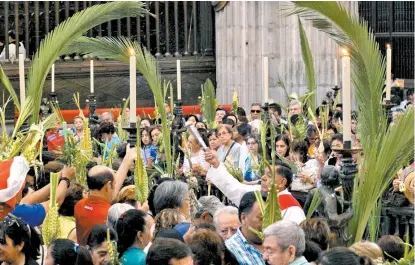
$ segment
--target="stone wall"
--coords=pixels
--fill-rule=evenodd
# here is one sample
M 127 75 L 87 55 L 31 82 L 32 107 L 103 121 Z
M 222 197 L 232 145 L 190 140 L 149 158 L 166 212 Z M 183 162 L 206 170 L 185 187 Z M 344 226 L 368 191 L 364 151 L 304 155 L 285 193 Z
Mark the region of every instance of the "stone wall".
M 264 99 L 262 57 L 269 56 L 269 98 L 276 102 L 286 104 L 283 90 L 276 85 L 279 78 L 284 81 L 286 87 L 290 93 L 296 92 L 300 96 L 307 91 L 304 65 L 301 52 L 297 16 L 285 17 L 281 11 L 281 7 L 287 6 L 290 2 L 264 1 L 228 1 L 225 8 L 216 13 L 215 21 L 216 27 L 216 59 L 217 95 L 220 103 L 227 103 L 232 101 L 232 89 L 236 89 L 240 98 L 241 105 L 246 108 L 250 108 L 250 103 L 257 102 L 263 103 Z M 317 89 L 317 103 L 320 103 L 330 89 L 335 85 L 334 76 L 334 58 L 338 58 L 339 68 L 338 80 L 341 81 L 339 49 L 337 45 L 324 34 L 311 27 L 308 22 L 303 22 L 313 56 L 316 75 Z M 342 2 L 352 13 L 357 14 L 357 2 Z

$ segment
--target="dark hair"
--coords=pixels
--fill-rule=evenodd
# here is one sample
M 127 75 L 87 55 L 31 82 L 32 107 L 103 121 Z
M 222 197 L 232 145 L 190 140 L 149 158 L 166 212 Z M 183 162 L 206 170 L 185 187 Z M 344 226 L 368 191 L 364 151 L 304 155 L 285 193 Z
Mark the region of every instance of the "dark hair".
M 107 231 L 109 228 L 110 236 L 110 240 L 113 241 L 113 240 L 117 241 L 117 235 L 115 231 L 110 227 L 106 225 L 95 225 L 91 230 L 87 238 L 86 245 L 93 249 L 100 246 L 103 242 L 107 240 Z
M 197 124 L 198 121 L 199 123 L 199 118 L 195 115 L 193 114 L 191 114 L 187 116 L 186 121 L 188 121 L 190 117 L 194 117 Z
M 337 140 L 343 142 L 343 135 L 339 133 L 335 134 L 331 137 L 330 146 L 334 140 Z
M 140 125 L 141 123 L 141 121 L 146 120 L 149 122 L 150 126 L 154 124 L 153 123 L 151 119 L 147 118 L 142 118 L 140 121 Z
M 68 189 L 64 200 L 58 211 L 60 215 L 65 216 L 74 216 L 74 208 L 77 202 L 81 200 L 83 196 L 84 187 L 77 183 L 71 183 L 71 185 L 69 189 Z
M 323 251 L 318 244 L 312 241 L 310 241 L 306 240 L 305 245 L 305 249 L 303 253 L 303 255 L 308 262 L 315 262 L 318 258 L 321 252 Z
M 109 122 L 105 122 L 101 123 L 97 130 L 98 137 L 100 138 L 104 133 L 111 134 L 111 135 L 115 133 L 115 131 L 116 131 L 114 126 L 113 123 Z
M 227 112 L 224 108 L 216 108 L 215 113 L 218 111 L 224 111 L 226 116 Z
M 90 175 L 90 171 L 88 172 L 87 181 L 87 185 L 90 191 L 91 190 L 100 190 L 110 181 L 114 182 L 113 173 L 108 169 L 106 169 L 101 171 L 97 174 L 93 176 Z
M 192 257 L 192 252 L 190 248 L 184 243 L 178 240 L 174 239 L 163 238 L 159 238 L 155 240 L 150 248 L 146 257 L 146 265 L 169 265 L 172 258 L 173 259 L 177 259 L 179 260 L 188 257 Z
M 320 265 L 334 265 L 332 264 L 341 265 L 365 265 L 374 264 L 369 258 L 365 257 L 360 257 L 351 250 L 345 247 L 335 247 L 323 252 L 320 256 L 316 263 Z
M 336 109 L 338 107 L 342 108 L 343 107 L 342 103 L 338 103 L 337 105 L 336 103 Z
M 313 125 L 308 125 L 306 130 L 306 134 L 307 138 L 310 138 L 313 134 L 317 134 L 317 128 Z
M 250 192 L 245 193 L 241 199 L 238 211 L 239 219 L 241 220 L 242 213 L 243 214 L 251 213 L 250 212 L 256 201 L 256 199 L 255 192 L 252 191 Z M 266 200 L 266 196 L 264 193 L 263 196 L 264 201 Z
M 179 241 L 184 242 L 183 236 L 175 229 L 173 228 L 166 228 L 162 229 L 157 233 L 155 237 L 158 238 L 167 238 L 179 240 Z
M 151 126 L 149 132 L 150 138 L 152 138 L 152 131 L 157 130 L 161 132 L 162 132 L 162 126 L 158 124 Z
M 240 116 L 239 118 L 239 122 L 242 123 L 248 123 L 248 118 L 245 116 Z
M 269 105 L 269 109 L 272 109 L 276 111 L 274 112 L 277 112 L 280 117 L 282 113 L 282 109 L 280 105 L 276 103 L 272 103 L 270 104 Z
M 5 243 L 7 235 L 13 242 L 13 246 L 20 245 L 18 244 L 24 243 L 21 253 L 25 255 L 26 259 L 30 259 L 37 260 L 39 253 L 41 241 L 40 235 L 35 231 L 36 230 L 20 218 L 10 214 L 8 214 L 0 223 L 1 228 L 0 233 L 0 241 Z
M 405 243 L 402 239 L 397 236 L 393 235 L 384 235 L 379 239 L 377 243 L 382 250 L 384 254 L 384 259 L 391 262 L 397 260 L 399 260 L 404 257 Z
M 246 112 L 242 107 L 238 107 L 237 110 L 237 115 L 240 116 L 246 116 Z
M 198 227 L 198 229 L 203 229 L 210 230 L 215 232 L 216 230 L 215 226 L 209 223 L 201 223 Z
M 72 241 L 68 239 L 57 239 L 52 242 L 50 246 L 51 250 L 51 255 L 54 261 L 54 264 L 65 265 L 93 265 L 92 259 L 88 250 L 84 247 L 80 246 Z
M 232 119 L 226 118 L 227 119 L 223 118 L 222 120 L 222 124 L 230 125 L 230 126 L 234 127 L 236 125 L 234 121 Z
M 146 225 L 146 220 L 147 214 L 140 210 L 134 209 L 130 209 L 121 216 L 116 223 L 116 230 L 118 237 L 118 244 L 117 246 L 120 258 L 126 250 L 135 243 L 137 236 L 137 232 L 144 232 Z
M 284 142 L 287 146 L 287 151 L 285 155 L 285 157 L 289 155 L 290 149 L 290 139 L 287 135 L 283 134 L 280 134 L 276 136 L 275 140 L 275 144 L 279 141 L 281 140 L 284 141 Z
M 323 141 L 324 150 L 324 154 L 328 156 L 329 154 L 330 156 L 332 149 L 331 151 L 331 146 L 329 140 L 325 139 Z
M 15 31 L 11 30 L 9 31 L 8 32 L 8 36 L 13 39 L 15 40 L 16 39 L 16 35 Z
M 297 139 L 296 138 L 293 142 L 292 150 L 294 153 L 298 153 L 300 154 L 300 158 L 302 163 L 306 163 L 307 160 L 308 146 L 307 142 L 303 140 Z
M 277 174 L 282 177 L 286 179 L 286 183 L 285 187 L 287 188 L 290 187 L 291 184 L 293 180 L 293 174 L 291 170 L 288 166 L 282 165 L 276 167 L 276 174 Z
M 209 139 L 213 134 L 216 138 L 217 136 L 217 131 L 214 129 L 210 130 L 207 132 L 207 139 Z
M 242 123 L 240 124 L 236 127 L 236 128 L 238 132 L 238 134 L 244 138 L 245 138 L 250 134 L 251 134 L 252 126 L 246 123 Z
M 222 243 L 220 237 L 213 231 L 205 229 L 199 230 L 193 235 L 192 241 L 189 245 L 194 255 L 195 264 L 202 265 L 221 265 L 222 263 L 221 255 Z
M 333 125 L 331 124 L 329 124 L 326 131 L 331 130 L 333 130 L 336 135 L 338 132 L 337 128 Z
M 321 250 L 325 250 L 329 248 L 329 243 L 330 229 L 326 220 L 322 218 L 312 218 L 310 219 L 306 219 L 300 223 L 300 226 L 303 230 L 305 234 L 305 238 L 307 241 L 311 241 L 317 244 Z
M 141 137 L 140 142 L 141 140 L 141 146 L 145 146 L 143 142 L 142 141 L 143 133 L 144 131 L 148 133 L 149 138 L 150 142 L 150 146 L 152 144 L 151 133 L 152 127 L 145 127 L 141 129 L 140 133 Z
M 343 120 L 343 116 L 341 111 L 336 111 L 333 116 L 332 119 L 337 120 L 341 119 L 340 120 L 342 121 Z

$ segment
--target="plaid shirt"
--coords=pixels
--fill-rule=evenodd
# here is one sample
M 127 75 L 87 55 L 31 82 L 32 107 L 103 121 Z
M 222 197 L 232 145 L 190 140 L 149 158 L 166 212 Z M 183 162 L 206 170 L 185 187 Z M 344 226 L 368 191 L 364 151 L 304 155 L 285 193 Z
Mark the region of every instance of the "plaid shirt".
M 309 265 L 308 261 L 304 258 L 306 257 L 304 257 L 303 256 L 295 260 L 291 263 L 288 265 Z
M 239 228 L 236 234 L 235 234 L 229 239 L 224 242 L 227 248 L 233 255 L 237 260 L 240 265 L 266 265 L 259 250 L 250 244 L 244 237 Z

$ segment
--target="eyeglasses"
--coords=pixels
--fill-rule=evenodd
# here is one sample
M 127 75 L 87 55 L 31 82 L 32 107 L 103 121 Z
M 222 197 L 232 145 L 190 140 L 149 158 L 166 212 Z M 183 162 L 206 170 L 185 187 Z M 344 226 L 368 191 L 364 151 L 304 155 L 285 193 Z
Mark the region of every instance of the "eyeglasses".
M 260 110 L 251 110 L 251 113 L 260 113 L 262 111 Z
M 230 231 L 231 233 L 234 234 L 238 231 L 238 228 L 234 228 L 228 227 L 230 228 L 222 229 L 220 232 L 220 234 L 223 236 L 227 235 Z
M 257 142 L 247 142 L 247 145 L 253 145 L 257 144 Z

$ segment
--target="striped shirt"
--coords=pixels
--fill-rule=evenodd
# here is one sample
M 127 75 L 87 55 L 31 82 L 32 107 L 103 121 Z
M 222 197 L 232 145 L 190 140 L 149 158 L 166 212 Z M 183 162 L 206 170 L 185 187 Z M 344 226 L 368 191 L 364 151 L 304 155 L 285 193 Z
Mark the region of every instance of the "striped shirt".
M 233 255 L 236 259 L 240 265 L 266 265 L 262 257 L 262 253 L 247 241 L 238 228 L 238 231 L 229 239 L 224 242 L 227 248 Z

